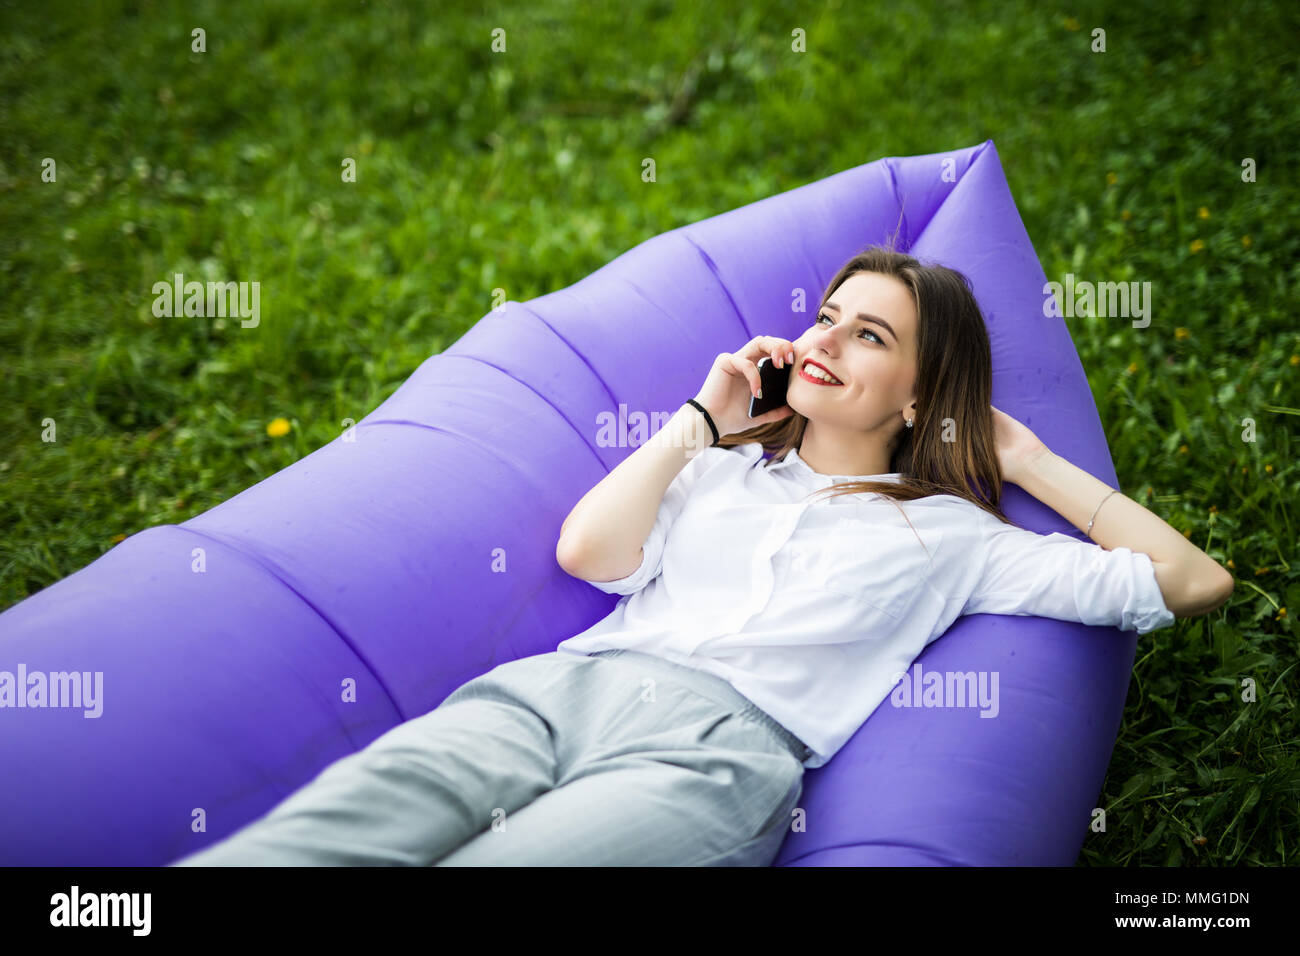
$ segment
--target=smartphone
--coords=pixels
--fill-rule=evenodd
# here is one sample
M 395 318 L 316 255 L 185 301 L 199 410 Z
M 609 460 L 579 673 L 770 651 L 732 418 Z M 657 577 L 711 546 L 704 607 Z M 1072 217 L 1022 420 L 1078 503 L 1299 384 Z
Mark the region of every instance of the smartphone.
M 785 406 L 788 386 L 793 365 L 787 363 L 783 368 L 778 368 L 769 356 L 764 356 L 757 364 L 760 377 L 761 400 L 751 395 L 748 416 L 752 419 L 761 415 L 768 411 Z

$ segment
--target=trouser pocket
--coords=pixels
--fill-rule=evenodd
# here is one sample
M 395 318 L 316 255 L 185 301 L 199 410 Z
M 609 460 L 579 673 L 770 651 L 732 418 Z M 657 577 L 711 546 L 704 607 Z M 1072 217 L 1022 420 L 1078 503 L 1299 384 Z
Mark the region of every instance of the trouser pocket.
M 769 866 L 778 854 L 790 829 L 793 811 L 799 806 L 803 788 L 803 767 L 791 757 L 791 762 L 797 769 L 797 774 L 782 799 L 762 826 L 757 834 L 728 851 L 689 863 L 690 866 Z

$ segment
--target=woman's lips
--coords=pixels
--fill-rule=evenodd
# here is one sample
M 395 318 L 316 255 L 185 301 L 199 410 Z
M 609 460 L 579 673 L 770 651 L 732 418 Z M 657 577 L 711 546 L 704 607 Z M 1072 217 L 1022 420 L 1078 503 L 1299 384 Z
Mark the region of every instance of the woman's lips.
M 799 377 L 816 385 L 835 387 L 841 387 L 843 383 L 834 383 L 820 379 L 810 375 L 802 368 L 799 371 Z

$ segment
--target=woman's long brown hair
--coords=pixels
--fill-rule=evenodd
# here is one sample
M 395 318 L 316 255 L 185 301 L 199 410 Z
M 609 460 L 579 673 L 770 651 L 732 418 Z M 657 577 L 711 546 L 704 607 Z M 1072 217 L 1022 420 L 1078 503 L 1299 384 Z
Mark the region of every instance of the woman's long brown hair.
M 884 246 L 871 246 L 845 263 L 831 281 L 820 301 L 817 312 L 848 277 L 863 271 L 895 277 L 908 288 L 918 311 L 917 346 L 916 414 L 913 428 L 900 427 L 890 450 L 890 471 L 899 473 L 899 482 L 861 481 L 836 483 L 812 493 L 848 494 L 874 492 L 896 503 L 945 493 L 966 499 L 1005 523 L 1012 524 L 1001 511 L 1002 475 L 997 456 L 991 408 L 992 374 L 991 349 L 984 318 L 965 275 L 942 265 L 925 265 L 913 257 Z M 796 411 L 787 418 L 721 437 L 720 448 L 756 442 L 771 456 L 766 464 L 776 463 L 801 444 L 808 419 Z

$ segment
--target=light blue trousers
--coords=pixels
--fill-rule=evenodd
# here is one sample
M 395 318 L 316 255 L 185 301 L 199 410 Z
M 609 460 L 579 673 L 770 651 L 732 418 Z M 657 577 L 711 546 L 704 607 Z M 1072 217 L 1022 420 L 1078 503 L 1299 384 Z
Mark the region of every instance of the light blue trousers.
M 558 650 L 505 663 L 459 687 L 431 712 L 396 726 L 361 750 L 336 761 L 266 814 L 215 844 L 173 862 L 171 866 L 766 866 L 779 852 L 802 792 L 803 764 L 812 752 L 781 725 L 719 677 L 640 652 L 617 650 L 587 656 Z

